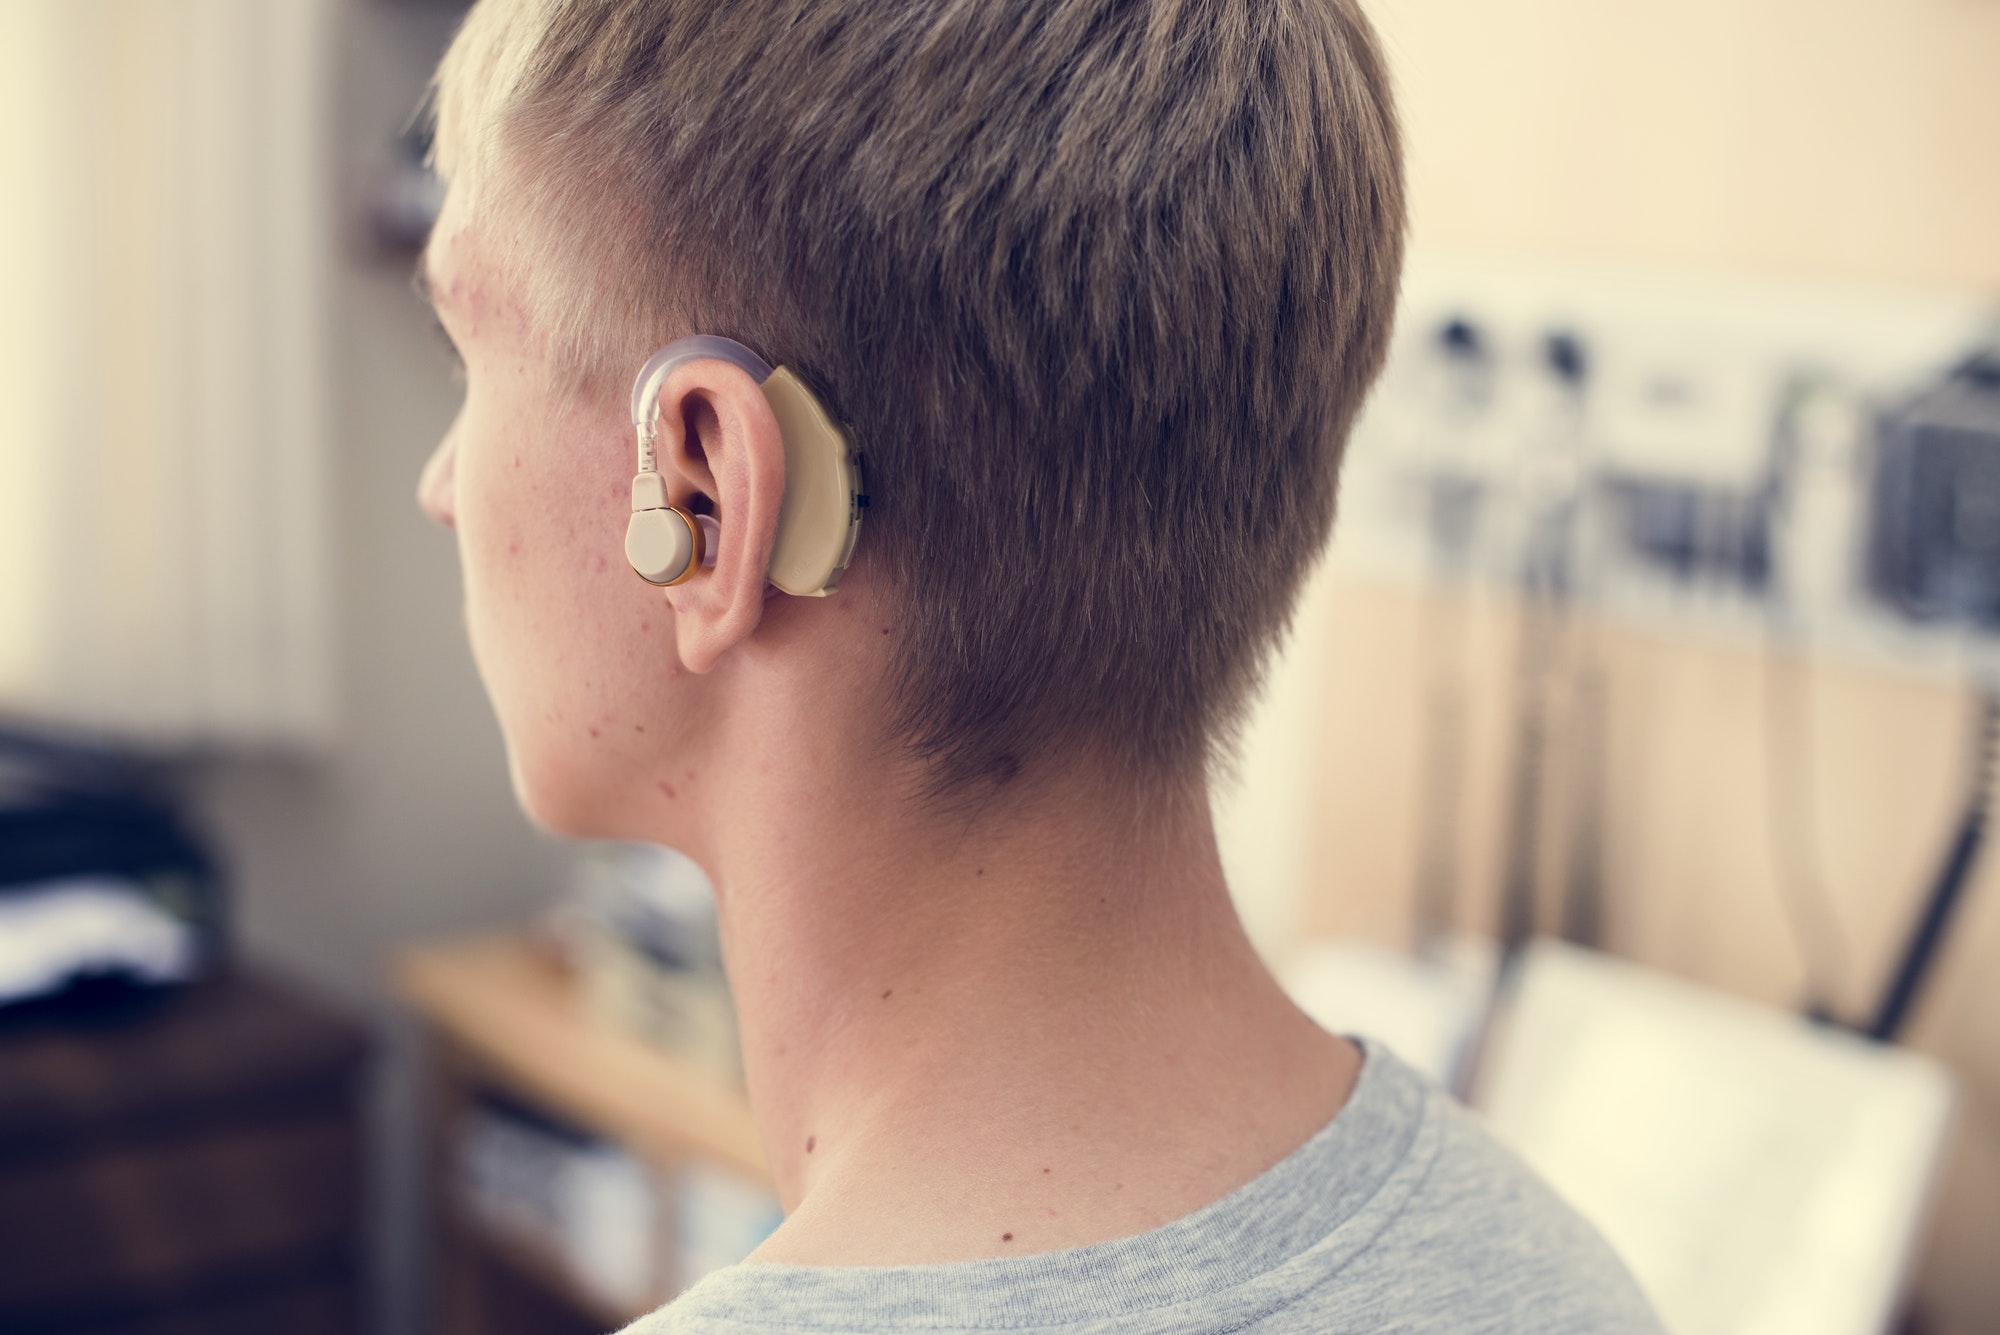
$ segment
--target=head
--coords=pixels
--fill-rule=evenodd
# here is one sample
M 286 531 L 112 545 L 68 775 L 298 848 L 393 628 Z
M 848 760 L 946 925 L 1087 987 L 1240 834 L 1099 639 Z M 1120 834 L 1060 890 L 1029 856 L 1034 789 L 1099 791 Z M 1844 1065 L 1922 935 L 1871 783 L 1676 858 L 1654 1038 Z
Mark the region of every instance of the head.
M 1388 346 L 1404 226 L 1400 158 L 1383 61 L 1354 0 L 788 0 L 700 5 L 661 0 L 481 0 L 441 66 L 436 91 L 438 162 L 450 189 L 428 262 L 444 321 L 468 361 L 467 401 L 425 482 L 429 507 L 459 524 L 472 636 L 530 810 L 566 833 L 629 834 L 666 761 L 701 753 L 715 711 L 755 697 L 719 682 L 790 656 L 852 677 L 847 699 L 930 799 L 982 797 L 1033 774 L 1084 763 L 1140 786 L 1198 788 L 1229 741 L 1331 526 L 1342 445 Z M 619 562 L 631 470 L 629 380 L 654 348 L 692 332 L 732 337 L 811 382 L 865 457 L 871 507 L 842 591 L 826 601 L 766 597 L 760 569 L 783 490 L 782 451 L 754 381 L 719 362 L 683 368 L 662 397 L 662 471 L 689 506 L 714 513 L 724 533 L 716 569 L 671 590 L 647 587 Z

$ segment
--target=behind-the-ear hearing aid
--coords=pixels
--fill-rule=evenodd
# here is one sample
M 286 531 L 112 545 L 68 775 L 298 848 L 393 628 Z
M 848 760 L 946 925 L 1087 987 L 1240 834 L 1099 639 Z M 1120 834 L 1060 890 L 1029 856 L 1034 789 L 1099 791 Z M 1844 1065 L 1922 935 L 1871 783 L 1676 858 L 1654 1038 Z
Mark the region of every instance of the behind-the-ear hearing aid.
M 768 582 L 790 595 L 823 596 L 833 591 L 851 558 L 867 496 L 861 494 L 859 472 L 845 436 L 812 393 L 789 369 L 774 369 L 744 345 L 717 336 L 697 335 L 674 341 L 653 355 L 640 371 L 633 389 L 633 420 L 637 434 L 638 472 L 632 487 L 632 513 L 625 540 L 626 556 L 637 573 L 651 584 L 670 587 L 690 579 L 702 566 L 713 566 L 719 526 L 708 515 L 696 515 L 669 503 L 665 481 L 657 471 L 654 443 L 659 397 L 669 373 L 688 362 L 713 358 L 734 365 L 756 379 L 772 409 L 785 443 L 786 481 L 767 574 Z

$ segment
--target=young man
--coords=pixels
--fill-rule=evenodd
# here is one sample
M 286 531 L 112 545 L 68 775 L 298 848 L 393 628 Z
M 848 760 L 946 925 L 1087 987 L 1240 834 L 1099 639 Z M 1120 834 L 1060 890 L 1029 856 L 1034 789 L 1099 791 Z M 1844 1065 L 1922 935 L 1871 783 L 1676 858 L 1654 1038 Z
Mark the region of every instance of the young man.
M 1253 953 L 1230 907 L 1209 822 L 1208 780 L 1330 528 L 1341 443 L 1383 356 L 1397 290 L 1403 220 L 1399 149 L 1380 53 L 1353 0 L 485 0 L 471 13 L 437 80 L 438 147 L 449 198 L 426 258 L 426 283 L 468 373 L 465 405 L 422 480 L 424 508 L 459 537 L 471 640 L 529 813 L 557 833 L 672 844 L 711 872 L 740 1019 L 749 1094 L 789 1218 L 747 1264 L 718 1273 L 637 1331 L 1653 1331 L 1644 1303 L 1601 1242 L 1463 1114 L 1385 1051 L 1324 1033 L 1290 1004 Z M 630 385 L 655 348 L 691 334 L 727 336 L 810 384 L 865 458 L 867 503 L 852 560 L 832 597 L 790 596 L 770 586 L 793 468 L 772 399 L 752 363 L 700 355 L 668 372 L 645 410 L 662 491 L 714 555 L 665 588 L 635 577 L 621 544 L 635 504 Z

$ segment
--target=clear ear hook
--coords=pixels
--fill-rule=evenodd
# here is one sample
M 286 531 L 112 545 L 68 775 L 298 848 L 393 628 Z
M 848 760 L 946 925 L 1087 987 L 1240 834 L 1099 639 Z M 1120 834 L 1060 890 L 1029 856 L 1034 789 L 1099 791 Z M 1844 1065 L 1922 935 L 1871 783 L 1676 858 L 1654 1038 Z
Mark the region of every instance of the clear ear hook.
M 773 374 L 773 368 L 749 348 L 733 340 L 716 335 L 693 335 L 670 342 L 651 356 L 636 376 L 632 396 L 632 415 L 638 443 L 638 472 L 642 474 L 657 472 L 654 446 L 659 396 L 668 376 L 678 367 L 696 360 L 722 360 L 748 373 L 760 386 Z

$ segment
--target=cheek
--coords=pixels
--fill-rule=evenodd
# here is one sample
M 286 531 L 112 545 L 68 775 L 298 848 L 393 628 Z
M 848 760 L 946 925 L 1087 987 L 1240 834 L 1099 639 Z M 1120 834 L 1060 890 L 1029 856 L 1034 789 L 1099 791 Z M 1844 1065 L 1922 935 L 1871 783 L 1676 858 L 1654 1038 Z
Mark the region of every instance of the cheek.
M 631 836 L 635 814 L 624 809 L 644 802 L 675 753 L 682 676 L 673 648 L 671 613 L 659 592 L 638 579 L 622 559 L 623 522 L 629 510 L 629 478 L 599 459 L 579 468 L 581 449 L 564 447 L 574 434 L 511 432 L 504 423 L 531 420 L 520 413 L 501 415 L 501 428 L 480 436 L 475 415 L 460 442 L 457 521 L 465 555 L 468 619 L 474 650 L 508 743 L 517 791 L 530 814 L 555 833 L 595 837 Z

